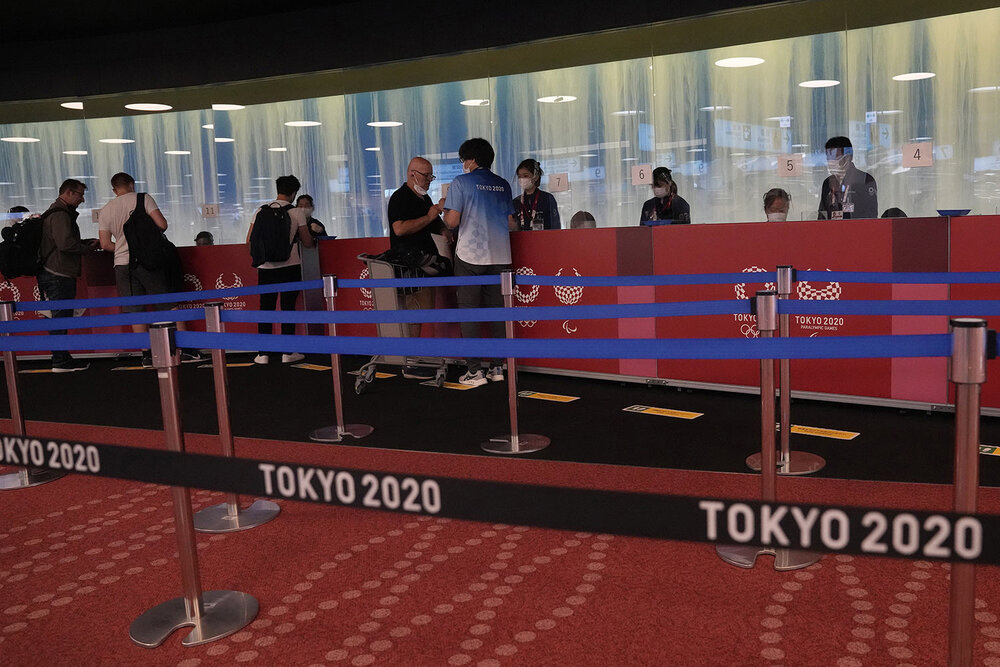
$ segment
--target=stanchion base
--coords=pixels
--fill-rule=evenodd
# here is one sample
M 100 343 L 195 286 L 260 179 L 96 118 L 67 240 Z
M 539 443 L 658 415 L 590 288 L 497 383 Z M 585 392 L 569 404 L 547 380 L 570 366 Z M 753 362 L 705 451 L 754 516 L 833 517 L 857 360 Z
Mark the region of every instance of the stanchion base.
M 512 443 L 512 437 L 508 435 L 499 436 L 481 444 L 481 448 L 485 451 L 492 453 L 503 454 L 518 454 L 529 453 L 541 450 L 547 447 L 551 442 L 548 437 L 536 434 L 526 433 L 528 434 L 519 434 L 516 448 Z
M 250 595 L 238 591 L 216 590 L 202 593 L 203 614 L 199 622 L 188 616 L 184 597 L 174 598 L 149 609 L 133 621 L 129 629 L 130 638 L 138 645 L 149 648 L 160 646 L 176 629 L 187 626 L 194 626 L 192 630 L 182 641 L 183 646 L 195 646 L 221 639 L 238 631 L 253 621 L 258 612 L 258 601 Z
M 742 568 L 753 568 L 758 555 L 774 555 L 774 569 L 779 572 L 804 568 L 822 559 L 822 554 L 800 550 L 781 548 L 771 548 L 752 546 L 728 545 L 718 545 L 716 549 L 718 556 L 727 563 Z
M 366 424 L 348 424 L 341 428 L 333 426 L 319 428 L 311 432 L 309 436 L 310 440 L 318 442 L 339 442 L 343 441 L 343 436 L 350 436 L 356 439 L 365 437 L 373 432 L 374 427 Z
M 207 533 L 226 533 L 246 530 L 264 524 L 277 516 L 280 512 L 280 508 L 276 503 L 266 500 L 257 500 L 247 508 L 239 510 L 237 515 L 233 516 L 228 513 L 229 504 L 223 503 L 203 509 L 193 515 L 193 524 L 196 531 Z
M 776 467 L 777 475 L 802 475 L 814 473 L 822 469 L 825 465 L 825 458 L 811 453 L 799 451 L 789 451 L 789 461 L 785 462 L 779 461 Z M 761 454 L 758 452 L 746 457 L 746 464 L 751 470 L 761 471 Z
M 59 479 L 67 474 L 63 472 L 39 468 L 21 468 L 16 472 L 0 475 L 0 490 L 11 490 L 35 486 L 47 483 Z

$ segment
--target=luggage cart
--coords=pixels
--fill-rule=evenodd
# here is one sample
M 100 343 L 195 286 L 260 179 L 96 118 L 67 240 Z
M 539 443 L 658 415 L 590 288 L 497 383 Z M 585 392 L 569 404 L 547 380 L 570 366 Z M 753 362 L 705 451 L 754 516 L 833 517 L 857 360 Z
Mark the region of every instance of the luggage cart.
M 359 395 L 365 392 L 374 381 L 378 364 L 435 368 L 435 375 L 432 381 L 435 386 L 442 387 L 445 381 L 448 363 L 459 363 L 459 361 L 438 357 L 411 357 L 400 355 L 373 355 L 369 361 L 359 369 L 354 391 Z M 422 277 L 413 268 L 381 259 L 377 256 L 363 253 L 357 256 L 367 266 L 370 278 L 375 279 L 408 278 Z M 376 310 L 384 311 L 405 310 L 404 296 L 414 292 L 418 288 L 374 287 L 371 289 Z M 389 322 L 391 323 L 377 323 L 378 337 L 409 337 L 409 328 L 407 323 Z

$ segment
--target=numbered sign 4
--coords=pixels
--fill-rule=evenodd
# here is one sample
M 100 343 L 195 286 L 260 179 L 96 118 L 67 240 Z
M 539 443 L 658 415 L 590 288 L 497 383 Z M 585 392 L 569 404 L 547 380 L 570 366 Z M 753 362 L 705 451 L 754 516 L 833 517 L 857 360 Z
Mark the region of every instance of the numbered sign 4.
M 652 184 L 652 166 L 648 164 L 644 165 L 636 165 L 631 168 L 631 180 L 633 185 L 648 185 Z
M 928 167 L 933 165 L 933 144 L 929 142 L 903 144 L 902 149 L 902 167 Z
M 779 156 L 777 166 L 780 177 L 799 177 L 803 175 L 803 156 L 800 152 L 793 154 L 788 154 Z
M 568 173 L 558 173 L 556 174 L 550 174 L 548 178 L 548 188 L 550 192 L 561 192 L 569 190 L 569 182 Z

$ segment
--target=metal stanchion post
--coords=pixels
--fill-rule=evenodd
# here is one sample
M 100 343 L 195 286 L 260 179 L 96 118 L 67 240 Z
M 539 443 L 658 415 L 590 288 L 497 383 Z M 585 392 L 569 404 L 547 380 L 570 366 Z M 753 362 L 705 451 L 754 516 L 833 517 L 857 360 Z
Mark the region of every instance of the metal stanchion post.
M 261 499 L 256 500 L 245 510 L 240 510 L 240 502 L 238 494 L 228 492 L 225 503 L 206 508 L 194 514 L 194 527 L 196 531 L 210 533 L 226 533 L 249 529 L 270 521 L 280 513 L 280 507 L 272 501 Z M 220 444 L 223 456 L 233 458 L 235 454 L 229 409 L 229 389 L 225 350 L 212 349 L 212 360 Z M 222 302 L 205 303 L 205 315 L 206 331 L 223 334 L 224 328 L 221 318 Z
M 985 321 L 980 319 L 958 318 L 950 321 L 953 339 L 949 375 L 956 388 L 955 421 L 954 512 L 958 514 L 975 514 L 977 507 L 977 495 L 979 479 L 979 422 L 981 385 L 986 379 L 987 330 Z M 971 563 L 953 563 L 951 570 L 951 582 L 949 616 L 949 666 L 954 667 L 972 667 L 975 638 L 975 565 Z
M 777 462 L 779 475 L 801 475 L 815 472 L 825 467 L 825 461 L 822 457 L 808 452 L 790 450 L 790 400 L 791 388 L 789 359 L 780 359 L 778 363 L 779 367 L 779 413 L 780 417 L 777 428 L 779 434 L 780 452 Z M 779 300 L 787 300 L 791 292 L 791 286 L 795 279 L 794 270 L 790 265 L 777 266 L 777 291 Z M 779 337 L 786 338 L 790 335 L 789 316 L 786 312 L 778 315 Z M 753 470 L 761 470 L 761 458 L 759 453 L 754 453 L 746 458 L 746 465 Z
M 238 591 L 220 590 L 202 592 L 189 489 L 185 487 L 171 487 L 182 579 L 183 597 L 171 599 L 148 610 L 133 621 L 129 629 L 130 638 L 139 645 L 150 648 L 160 645 L 175 630 L 185 626 L 194 626 L 181 643 L 186 646 L 194 646 L 210 642 L 232 634 L 249 624 L 258 613 L 258 602 L 254 597 Z M 168 448 L 176 453 L 185 451 L 181 421 L 178 377 L 179 351 L 175 343 L 176 323 L 161 322 L 150 326 L 151 351 L 154 366 L 157 370 L 165 437 Z
M 20 399 L 20 386 L 16 355 L 14 351 L 8 350 L 2 352 L 12 424 L 12 431 L 17 435 L 26 435 L 25 424 Z M 10 490 L 40 485 L 63 477 L 67 473 L 39 468 L 22 467 L 13 472 L 0 475 L 0 490 Z M 12 301 L 2 301 L 0 305 L 0 321 L 5 322 L 13 321 L 16 302 Z M 3 333 L 2 336 L 9 336 L 9 333 Z
M 762 359 L 760 376 L 761 406 L 761 502 L 766 503 L 775 503 L 777 499 L 776 486 L 777 478 L 775 436 L 775 376 L 773 359 Z M 760 554 L 774 555 L 774 569 L 781 571 L 799 569 L 811 565 L 820 559 L 822 555 L 805 551 L 782 548 L 735 545 L 720 545 L 715 549 L 720 558 L 726 562 L 739 567 L 752 568 Z M 777 297 L 775 291 L 758 291 L 755 299 L 757 326 L 762 338 L 771 338 L 778 328 Z
M 514 357 L 507 357 L 507 374 L 510 430 L 510 434 L 493 438 L 486 442 L 481 444 L 481 448 L 487 452 L 503 454 L 518 454 L 534 452 L 546 448 L 550 443 L 550 439 L 542 435 L 529 433 L 519 434 L 517 403 L 517 379 L 516 361 Z M 501 290 L 506 308 L 513 308 L 514 273 L 506 270 L 501 276 Z M 505 322 L 506 330 L 506 337 L 509 341 L 514 339 L 514 323 L 512 319 Z
M 318 428 L 311 432 L 309 436 L 310 440 L 321 442 L 341 442 L 345 435 L 360 439 L 373 432 L 374 427 L 366 424 L 344 424 L 340 354 L 332 354 L 331 359 L 336 425 Z M 335 311 L 335 299 L 337 295 L 337 280 L 335 275 L 323 275 L 323 291 L 329 313 Z M 336 324 L 332 322 L 328 326 L 328 333 L 330 337 L 336 337 Z

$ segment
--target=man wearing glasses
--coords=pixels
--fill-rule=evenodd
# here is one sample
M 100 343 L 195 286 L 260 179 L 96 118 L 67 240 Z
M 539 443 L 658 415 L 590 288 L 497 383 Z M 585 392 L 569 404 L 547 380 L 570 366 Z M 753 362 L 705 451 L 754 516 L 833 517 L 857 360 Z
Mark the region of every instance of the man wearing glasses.
M 37 276 L 39 292 L 45 300 L 71 300 L 76 298 L 77 279 L 81 274 L 82 255 L 92 252 L 97 246 L 96 238 L 83 242 L 78 224 L 78 206 L 84 202 L 85 184 L 75 179 L 67 179 L 60 187 L 58 197 L 43 216 L 41 241 L 39 250 L 43 265 Z M 80 371 L 89 368 L 89 363 L 72 358 L 68 351 L 54 351 L 52 353 L 52 373 L 62 373 Z M 72 317 L 73 309 L 52 310 L 52 318 Z M 66 334 L 66 330 L 52 330 L 51 335 Z
M 390 248 L 401 253 L 417 251 L 433 256 L 440 254 L 433 235 L 444 236 L 444 226 L 441 217 L 444 199 L 435 204 L 428 195 L 428 190 L 434 178 L 432 163 L 421 157 L 413 157 L 408 164 L 406 182 L 390 196 L 387 210 L 389 225 Z M 405 296 L 406 309 L 430 309 L 435 307 L 435 287 L 425 287 Z M 434 370 L 415 366 L 403 366 L 403 376 L 412 379 L 429 379 L 434 377 Z M 411 337 L 420 337 L 421 323 L 409 324 Z

